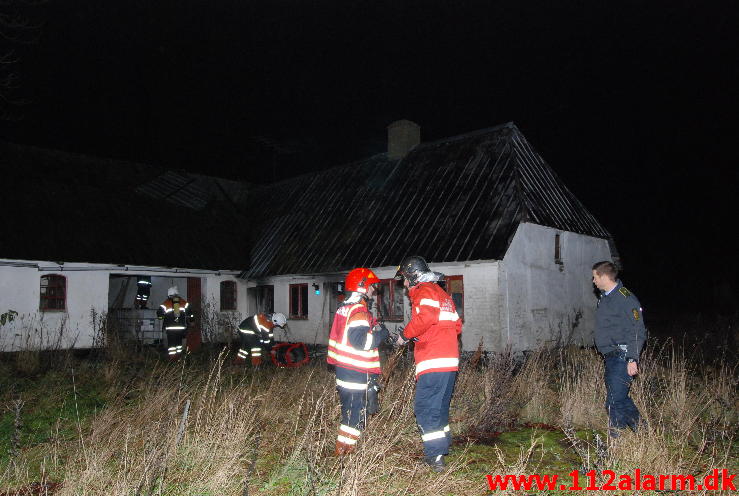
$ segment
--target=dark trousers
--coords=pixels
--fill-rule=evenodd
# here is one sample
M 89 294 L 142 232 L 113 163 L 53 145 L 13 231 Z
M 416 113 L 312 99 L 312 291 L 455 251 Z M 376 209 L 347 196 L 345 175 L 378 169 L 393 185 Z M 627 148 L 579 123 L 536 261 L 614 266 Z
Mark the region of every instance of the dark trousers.
M 181 355 L 184 351 L 184 346 L 183 342 L 185 338 L 186 334 L 186 330 L 166 330 L 167 340 L 167 352 L 170 358 L 173 358 Z
M 359 372 L 336 366 L 337 390 L 340 398 L 341 410 L 341 423 L 347 426 L 361 431 L 365 428 L 366 418 L 366 414 L 373 414 L 377 412 L 377 391 L 380 386 L 375 387 L 378 383 L 378 375 Z M 346 386 L 365 384 L 365 389 L 355 389 Z
M 640 413 L 633 401 L 629 396 L 629 391 L 633 378 L 627 374 L 627 362 L 620 356 L 607 356 L 605 359 L 605 383 L 607 392 L 606 403 L 606 407 L 609 417 L 609 425 L 613 428 L 620 428 L 630 427 L 635 431 L 640 423 Z
M 449 409 L 457 372 L 429 372 L 418 377 L 415 397 L 414 410 L 418 426 L 420 430 L 426 457 L 433 457 L 448 454 L 451 443 L 451 432 L 449 426 Z

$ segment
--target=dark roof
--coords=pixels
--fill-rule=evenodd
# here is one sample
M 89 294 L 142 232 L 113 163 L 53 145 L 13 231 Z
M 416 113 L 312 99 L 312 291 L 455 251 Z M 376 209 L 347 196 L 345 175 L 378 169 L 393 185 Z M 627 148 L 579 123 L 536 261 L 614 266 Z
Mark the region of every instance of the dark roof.
M 575 197 L 533 148 L 513 123 L 417 146 L 400 161 L 390 160 L 382 154 L 351 164 L 301 176 L 252 191 L 249 201 L 250 205 L 261 205 L 258 242 L 252 248 L 250 268 L 242 273 L 243 277 L 261 277 L 270 275 L 336 272 L 359 266 L 375 267 L 396 265 L 406 255 L 419 254 L 431 262 L 498 260 L 503 258 L 519 223 L 531 222 L 563 230 L 609 239 L 609 233 Z
M 249 265 L 248 246 L 248 231 L 243 228 L 245 216 L 232 205 L 238 188 L 229 181 L 167 170 L 143 164 L 98 158 L 13 144 L 0 141 L 0 168 L 2 172 L 3 191 L 0 195 L 0 206 L 4 214 L 3 235 L 0 239 L 0 258 L 158 266 L 200 269 L 241 269 Z M 184 209 L 181 201 L 189 192 L 168 185 L 167 179 L 173 176 L 183 178 L 188 185 L 202 185 L 197 196 L 193 193 L 193 204 Z M 154 184 L 170 194 L 169 198 L 147 190 L 146 186 Z M 215 194 L 220 183 L 231 188 L 232 194 Z

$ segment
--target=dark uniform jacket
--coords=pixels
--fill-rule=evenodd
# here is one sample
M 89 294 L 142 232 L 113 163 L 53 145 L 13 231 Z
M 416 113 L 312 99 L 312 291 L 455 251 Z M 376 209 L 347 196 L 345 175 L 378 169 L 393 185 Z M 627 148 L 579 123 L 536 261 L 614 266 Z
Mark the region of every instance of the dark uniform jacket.
M 646 339 L 646 331 L 640 303 L 636 296 L 623 286 L 622 282 L 619 280 L 616 287 L 608 294 L 601 292 L 596 313 L 595 344 L 599 352 L 606 354 L 618 351 L 620 349 L 624 351 L 625 359 L 637 360 Z
M 157 317 L 162 320 L 164 329 L 168 331 L 183 331 L 187 330 L 188 324 L 194 317 L 193 313 L 186 299 L 175 295 L 166 299 L 160 306 L 157 311 Z

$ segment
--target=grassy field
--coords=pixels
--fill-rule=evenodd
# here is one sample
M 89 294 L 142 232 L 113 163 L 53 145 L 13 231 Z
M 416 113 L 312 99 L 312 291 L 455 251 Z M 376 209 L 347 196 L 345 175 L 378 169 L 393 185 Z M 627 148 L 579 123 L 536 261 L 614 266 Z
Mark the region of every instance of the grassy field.
M 154 350 L 97 354 L 83 358 L 68 355 L 6 354 L 0 367 L 2 409 L 0 419 L 0 494 L 111 495 L 470 495 L 492 494 L 485 476 L 499 474 L 556 474 L 566 478 L 574 470 L 612 470 L 616 473 L 691 474 L 701 478 L 715 468 L 739 471 L 737 370 L 733 360 L 699 356 L 688 346 L 651 346 L 642 357 L 642 373 L 634 384 L 632 396 L 650 424 L 647 429 L 612 440 L 606 436 L 602 361 L 591 349 L 563 348 L 531 355 L 522 362 L 505 355 L 468 357 L 461 369 L 452 403 L 453 450 L 446 473 L 433 474 L 421 463 L 422 449 L 412 410 L 414 387 L 410 357 L 404 357 L 383 388 L 381 413 L 371 418 L 356 453 L 344 458 L 332 456 L 340 412 L 332 374 L 321 359 L 299 369 L 264 368 L 258 371 L 233 365 L 233 354 L 209 349 L 173 364 L 165 363 Z M 497 490 L 496 494 L 566 493 L 534 490 Z

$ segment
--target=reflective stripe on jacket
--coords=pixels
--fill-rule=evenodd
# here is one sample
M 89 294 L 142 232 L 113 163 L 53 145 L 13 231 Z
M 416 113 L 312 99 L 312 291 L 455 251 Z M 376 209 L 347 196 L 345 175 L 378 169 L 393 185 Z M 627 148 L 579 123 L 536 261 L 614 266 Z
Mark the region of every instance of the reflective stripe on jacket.
M 402 332 L 406 339 L 417 338 L 414 348 L 414 356 L 416 364 L 416 377 L 428 372 L 445 372 L 458 370 L 459 352 L 457 337 L 461 332 L 462 322 L 457 313 L 453 300 L 437 283 L 425 282 L 410 288 L 409 294 L 412 304 L 412 315 L 410 321 Z
M 374 337 L 372 331 L 375 321 L 368 311 L 366 305 L 362 303 L 340 306 L 335 315 L 329 337 L 327 363 L 359 372 L 380 373 L 380 360 L 379 353 L 377 348 L 379 344 Z
M 186 299 L 178 296 L 174 296 L 166 299 L 157 310 L 157 314 L 158 318 L 163 320 L 163 329 L 171 331 L 181 331 L 187 329 L 189 322 L 194 316 L 189 304 Z

